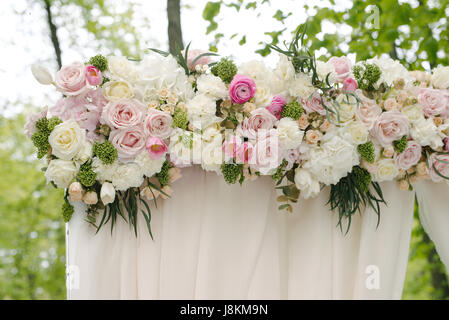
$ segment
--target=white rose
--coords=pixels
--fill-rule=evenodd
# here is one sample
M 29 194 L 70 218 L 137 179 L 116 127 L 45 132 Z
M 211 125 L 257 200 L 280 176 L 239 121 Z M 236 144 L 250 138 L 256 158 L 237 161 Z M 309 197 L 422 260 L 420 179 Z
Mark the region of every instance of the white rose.
M 144 179 L 143 174 L 140 167 L 137 163 L 132 162 L 124 164 L 118 166 L 112 177 L 112 183 L 116 190 L 123 191 L 133 187 L 139 187 L 142 183 Z
M 344 123 L 345 122 L 352 120 L 354 118 L 357 106 L 357 101 L 355 97 L 351 95 L 346 96 L 345 94 L 339 94 L 341 95 L 337 96 L 336 101 L 339 105 L 338 112 L 340 118 L 340 122 Z
M 108 70 L 112 75 L 111 79 L 123 79 L 130 82 L 136 82 L 139 78 L 139 74 L 136 69 L 134 65 L 126 58 L 121 56 L 109 56 L 108 59 Z
M 52 148 L 52 154 L 59 158 L 63 160 L 72 160 L 74 156 L 78 153 L 84 144 L 85 140 L 85 130 L 80 128 L 77 122 L 70 120 L 57 125 L 51 133 L 49 137 L 49 142 Z
M 74 159 L 77 163 L 83 164 L 84 163 L 91 158 L 92 154 L 92 150 L 93 146 L 91 142 L 86 141 L 82 146 L 80 150 Z
M 157 173 L 161 170 L 162 166 L 165 161 L 166 157 L 160 157 L 159 159 L 155 160 L 151 159 L 147 151 L 146 150 L 142 152 L 136 157 L 135 162 L 136 163 L 140 166 L 142 171 L 145 176 L 150 177 Z
M 285 149 L 294 149 L 298 147 L 302 142 L 304 134 L 304 131 L 300 130 L 298 122 L 290 118 L 286 117 L 280 120 L 277 125 L 278 135 L 280 142 Z
M 329 76 L 328 80 L 330 84 L 335 83 L 337 79 L 337 75 L 333 64 L 328 62 L 325 62 L 318 60 L 316 62 L 316 67 L 317 73 L 320 78 L 323 81 L 325 81 L 329 74 Z
M 264 86 L 256 84 L 256 89 L 257 87 L 254 97 L 254 104 L 258 107 L 265 107 L 270 105 L 273 96 L 272 95 L 268 86 Z
M 102 185 L 100 193 L 100 197 L 104 205 L 114 202 L 115 198 L 115 190 L 112 184 L 113 183 L 106 182 Z
M 76 168 L 75 164 L 71 161 L 55 159 L 50 162 L 50 163 L 45 173 L 45 176 L 48 182 L 53 181 L 58 188 L 67 188 L 72 181 L 75 176 L 76 172 Z
M 202 153 L 202 160 L 201 164 L 203 169 L 207 171 L 214 171 L 220 174 L 220 168 L 223 161 L 222 146 L 221 137 L 216 137 L 213 141 L 209 143 L 203 144 Z
M 362 122 L 358 121 L 354 121 L 349 123 L 346 127 L 347 130 L 351 137 L 354 144 L 359 145 L 367 142 L 369 133 L 367 128 L 366 127 Z
M 300 98 L 304 99 L 308 99 L 315 91 L 315 88 L 313 87 L 311 78 L 307 75 L 303 73 L 296 74 L 296 77 L 289 82 L 289 92 L 291 96 Z
M 412 126 L 410 130 L 410 134 L 412 138 L 416 141 L 422 146 L 429 146 L 433 149 L 437 149 L 443 146 L 442 138 L 438 129 L 431 118 L 427 119 L 421 118 L 420 120 L 415 122 Z
M 33 75 L 38 82 L 44 85 L 49 85 L 53 83 L 54 83 L 53 77 L 47 68 L 41 65 L 37 64 L 32 64 L 31 69 Z
M 433 70 L 433 73 L 431 77 L 431 82 L 434 88 L 441 89 L 449 89 L 449 68 L 448 66 L 444 67 L 442 66 Z
M 218 77 L 211 74 L 204 74 L 199 76 L 197 80 L 197 88 L 199 93 L 203 94 L 207 94 L 217 99 L 224 99 L 228 95 L 228 91 L 223 81 Z
M 319 194 L 320 190 L 320 185 L 318 181 L 319 180 L 314 179 L 308 170 L 303 169 L 301 168 L 297 168 L 296 171 L 294 179 L 297 188 L 301 191 L 300 195 L 305 199 L 306 199 L 317 196 Z
M 377 167 L 376 172 L 374 176 L 374 180 L 378 182 L 386 181 L 390 181 L 392 180 L 398 175 L 399 171 L 395 163 L 395 159 L 382 159 L 377 162 Z
M 111 101 L 113 100 L 124 99 L 129 99 L 133 97 L 134 95 L 133 90 L 131 86 L 128 82 L 124 81 L 109 81 L 103 85 L 103 93 L 105 98 Z
M 409 120 L 411 123 L 421 120 L 419 119 L 423 119 L 423 111 L 421 105 L 415 104 L 413 105 L 409 105 L 402 108 L 401 111 Z

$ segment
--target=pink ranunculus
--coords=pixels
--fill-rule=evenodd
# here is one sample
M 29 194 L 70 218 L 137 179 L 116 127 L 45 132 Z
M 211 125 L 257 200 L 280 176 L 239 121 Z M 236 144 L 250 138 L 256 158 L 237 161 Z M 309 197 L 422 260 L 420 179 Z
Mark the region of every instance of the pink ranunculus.
M 236 151 L 236 162 L 239 164 L 245 164 L 249 162 L 249 161 L 252 157 L 254 149 L 254 147 L 250 142 L 246 141 L 239 145 Z
M 260 130 L 257 135 L 256 143 L 253 150 L 251 158 L 249 159 L 249 163 L 252 168 L 258 171 L 262 174 L 269 174 L 272 172 L 281 164 L 282 160 L 283 151 L 280 144 L 277 131 L 276 129 L 271 129 L 269 130 Z
M 356 118 L 364 124 L 369 130 L 373 127 L 375 122 L 382 112 L 382 109 L 377 105 L 375 101 L 365 97 L 361 91 L 357 90 L 357 96 L 360 98 L 361 102 L 356 109 Z
M 267 110 L 272 114 L 279 120 L 281 119 L 281 113 L 283 108 L 286 104 L 286 100 L 284 96 L 280 95 L 275 95 L 277 96 L 274 96 L 271 102 L 270 106 L 267 107 Z
M 38 120 L 47 117 L 47 108 L 45 108 L 42 112 L 36 113 L 30 113 L 27 117 L 25 127 L 25 133 L 29 139 L 37 130 L 37 129 L 35 125 Z
M 397 167 L 400 169 L 407 170 L 418 163 L 421 157 L 422 152 L 422 148 L 421 145 L 414 141 L 408 141 L 408 144 L 406 149 L 401 153 L 396 155 L 395 159 L 396 161 Z
M 80 62 L 75 62 L 68 65 L 63 66 L 56 74 L 55 81 L 57 89 L 63 93 L 68 96 L 75 96 L 80 94 L 84 92 L 90 88 L 87 85 L 86 73 L 86 69 L 84 65 Z
M 146 134 L 145 136 L 143 125 L 132 127 L 119 130 L 112 130 L 112 131 L 109 137 L 109 140 L 114 146 L 117 150 L 118 154 L 118 158 L 123 162 L 127 162 L 131 161 L 145 148 L 146 142 Z
M 168 149 L 167 145 L 165 143 L 161 138 L 152 136 L 154 137 L 149 137 L 146 142 L 146 148 L 151 159 L 156 160 L 160 158 L 165 155 Z
M 196 64 L 197 65 L 208 65 L 211 61 L 210 56 L 203 56 L 194 62 L 195 59 L 202 54 L 206 53 L 208 52 L 203 50 L 197 49 L 193 49 L 188 51 L 187 61 L 187 65 L 190 71 L 195 71 Z M 185 51 L 182 51 L 183 56 Z
M 449 155 L 445 154 L 442 154 L 432 153 L 429 159 L 428 160 L 429 164 L 429 168 L 428 169 L 429 175 L 432 181 L 436 182 L 440 182 L 448 179 L 444 179 L 441 175 L 445 177 L 449 178 Z
M 145 133 L 150 136 L 158 137 L 162 139 L 169 137 L 172 131 L 172 126 L 173 118 L 169 113 L 152 108 L 148 113 L 144 123 Z
M 373 127 L 370 132 L 373 137 L 377 139 L 379 143 L 383 146 L 389 146 L 392 142 L 401 138 L 409 132 L 409 125 L 407 117 L 398 111 L 397 110 L 393 110 L 382 113 L 375 122 Z
M 101 72 L 99 69 L 92 65 L 87 65 L 86 68 L 86 76 L 87 80 L 90 85 L 95 86 L 100 85 L 102 82 L 103 77 Z
M 232 103 L 242 104 L 250 100 L 254 95 L 256 91 L 256 85 L 253 79 L 247 76 L 238 74 L 234 76 L 234 77 L 229 86 L 229 91 Z
M 335 71 L 337 74 L 337 80 L 338 82 L 342 82 L 349 76 L 351 69 L 351 61 L 346 57 L 331 57 L 328 62 L 332 64 L 334 67 Z
M 316 112 L 321 115 L 326 115 L 326 111 L 322 104 L 321 96 L 318 92 L 314 92 L 312 96 L 308 99 L 306 99 L 303 105 L 303 107 L 307 114 L 311 113 Z
M 423 88 L 419 90 L 418 99 L 419 104 L 421 104 L 425 116 L 430 117 L 436 116 L 441 114 L 445 114 L 447 102 L 445 97 L 443 93 L 439 90 L 427 88 Z
M 277 120 L 277 118 L 273 115 L 265 108 L 259 108 L 252 111 L 250 117 L 245 119 L 241 124 L 237 130 L 244 136 L 251 139 L 255 139 L 256 137 L 257 131 L 263 129 L 267 130 L 272 128 Z
M 345 79 L 343 83 L 344 89 L 345 91 L 350 92 L 354 92 L 357 88 L 357 81 L 352 78 L 349 77 Z
M 136 126 L 143 122 L 145 114 L 145 106 L 138 101 L 134 99 L 118 99 L 120 100 L 110 101 L 104 108 L 102 114 L 102 121 L 110 127 L 114 129 L 122 129 Z

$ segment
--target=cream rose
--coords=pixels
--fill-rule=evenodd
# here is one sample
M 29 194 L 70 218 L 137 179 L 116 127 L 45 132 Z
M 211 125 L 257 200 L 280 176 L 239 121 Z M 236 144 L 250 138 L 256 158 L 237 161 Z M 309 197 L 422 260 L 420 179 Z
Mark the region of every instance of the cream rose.
M 374 177 L 377 182 L 387 181 L 391 181 L 392 180 L 398 175 L 399 171 L 393 159 L 383 159 L 377 162 L 377 169 L 375 174 Z
M 80 128 L 77 122 L 70 120 L 57 125 L 51 133 L 49 137 L 49 142 L 52 148 L 52 154 L 60 159 L 65 160 L 72 160 L 78 153 L 84 145 L 85 139 L 85 130 Z
M 75 164 L 71 161 L 55 159 L 50 161 L 49 165 L 45 173 L 45 175 L 47 182 L 51 181 L 55 183 L 58 188 L 67 188 L 74 178 L 76 173 L 76 168 Z
M 357 101 L 355 97 L 351 95 L 339 94 L 341 95 L 337 96 L 336 101 L 339 105 L 338 112 L 340 120 L 340 122 L 344 123 L 349 121 L 353 119 L 354 118 L 357 107 Z
M 418 121 L 423 118 L 423 111 L 421 106 L 417 104 L 412 104 L 414 105 L 409 105 L 402 108 L 401 111 L 409 120 L 411 123 Z
M 433 70 L 433 73 L 431 77 L 431 82 L 433 86 L 434 87 L 440 89 L 449 89 L 449 67 L 447 66 L 445 67 L 439 67 Z
M 346 128 L 352 139 L 353 143 L 357 145 L 362 144 L 367 142 L 369 133 L 368 130 L 364 124 L 358 121 L 354 121 L 349 123 L 346 127 Z
M 110 81 L 103 85 L 103 89 L 104 97 L 109 100 L 128 99 L 132 98 L 134 95 L 133 90 L 131 86 L 128 82 L 124 81 Z

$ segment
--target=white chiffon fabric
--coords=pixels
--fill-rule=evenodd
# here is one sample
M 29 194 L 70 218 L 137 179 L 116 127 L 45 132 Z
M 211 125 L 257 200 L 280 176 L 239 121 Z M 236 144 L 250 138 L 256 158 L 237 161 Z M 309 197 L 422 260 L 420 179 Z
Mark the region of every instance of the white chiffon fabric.
M 354 217 L 349 233 L 345 235 L 337 226 L 338 218 L 326 204 L 329 192 L 324 189 L 317 198 L 299 201 L 295 206 L 292 214 L 278 211 L 273 180 L 269 177 L 262 177 L 252 182 L 230 186 L 214 173 L 207 173 L 199 167 L 182 169 L 183 177 L 172 185 L 174 192 L 171 199 L 158 201 L 158 209 L 152 205 L 152 228 L 154 240 L 148 235 L 143 217 L 139 220 L 138 238 L 125 222 L 120 219 L 111 234 L 109 223 L 95 235 L 95 229 L 85 221 L 85 206 L 75 203 L 75 212 L 67 228 L 68 299 L 400 299 L 407 265 L 413 214 L 414 192 L 400 191 L 393 182 L 381 184 L 388 207 L 382 206 L 380 225 L 376 229 L 377 215 L 370 209 Z M 366 285 L 374 275 L 378 281 L 378 286 Z M 440 250 L 447 250 L 447 245 Z

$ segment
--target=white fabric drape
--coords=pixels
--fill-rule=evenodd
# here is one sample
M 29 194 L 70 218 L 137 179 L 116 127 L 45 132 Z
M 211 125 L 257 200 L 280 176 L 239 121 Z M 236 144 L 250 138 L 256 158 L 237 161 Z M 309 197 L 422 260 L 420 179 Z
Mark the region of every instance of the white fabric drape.
M 277 210 L 276 195 L 271 177 L 262 177 L 252 182 L 230 186 L 214 173 L 206 173 L 199 167 L 182 169 L 183 177 L 172 185 L 174 192 L 171 199 L 158 202 L 158 209 L 152 207 L 152 227 L 154 242 L 148 235 L 144 221 L 140 218 L 138 239 L 124 221 L 119 220 L 112 234 L 108 223 L 98 234 L 85 220 L 85 207 L 81 204 L 75 204 L 76 211 L 67 227 L 67 260 L 69 275 L 68 298 L 73 299 L 400 299 L 406 270 L 412 221 L 414 193 L 401 191 L 392 183 L 381 184 L 389 207 L 382 206 L 380 225 L 376 230 L 377 217 L 371 209 L 354 217 L 349 233 L 344 235 L 337 226 L 337 215 L 327 209 L 328 190 L 324 190 L 317 198 L 299 201 L 291 215 Z M 378 286 L 365 285 L 373 277 L 379 280 Z

